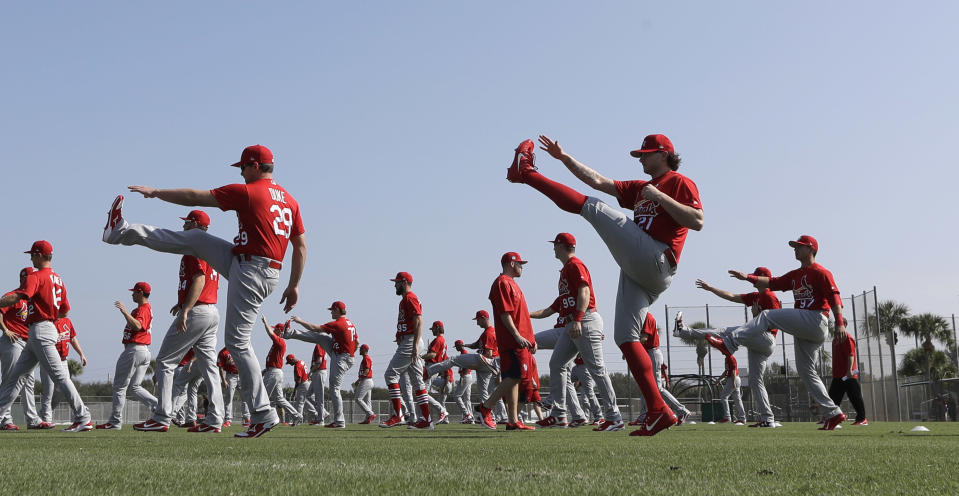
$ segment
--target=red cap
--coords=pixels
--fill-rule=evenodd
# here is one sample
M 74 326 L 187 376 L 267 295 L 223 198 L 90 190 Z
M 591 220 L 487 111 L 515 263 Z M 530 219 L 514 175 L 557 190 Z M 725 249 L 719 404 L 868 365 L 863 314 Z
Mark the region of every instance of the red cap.
M 296 360 L 296 358 L 293 353 L 286 355 L 286 361 L 291 362 Z
M 32 267 L 26 267 L 22 269 L 21 270 L 19 274 L 21 278 L 26 276 L 35 272 L 35 269 Z
M 193 210 L 185 217 L 180 217 L 183 221 L 191 220 L 199 226 L 204 227 L 208 227 L 210 223 L 210 218 L 208 214 L 201 210 Z
M 634 150 L 630 152 L 630 155 L 634 157 L 639 157 L 641 154 L 659 151 L 663 151 L 669 153 L 674 153 L 674 148 L 672 143 L 665 135 L 659 134 L 653 134 L 645 137 L 640 149 Z
M 753 272 L 752 274 L 756 276 L 767 277 L 771 277 L 771 270 L 765 267 L 757 267 Z
M 521 264 L 527 263 L 527 261 L 524 261 L 518 253 L 514 252 L 506 252 L 501 258 L 501 264 L 505 264 L 509 262 L 517 262 Z
M 274 159 L 271 150 L 264 146 L 258 144 L 256 145 L 248 146 L 242 152 L 240 161 L 230 165 L 236 167 L 254 162 L 261 164 L 273 164 Z
M 434 321 L 431 327 L 431 329 L 437 328 L 438 327 L 442 329 L 445 329 L 445 327 L 442 321 Z
M 130 289 L 130 291 L 134 291 L 139 290 L 144 293 L 151 293 L 151 286 L 146 282 L 137 282 L 134 286 L 134 287 Z
M 574 247 L 576 243 L 575 237 L 569 233 L 560 233 L 556 235 L 554 240 L 549 242 L 554 244 L 558 243 L 562 243 Z
M 369 345 L 365 344 L 362 344 L 360 347 L 360 351 L 363 352 L 368 352 L 369 350 Z
M 789 245 L 794 248 L 800 245 L 805 246 L 811 247 L 814 253 L 818 253 L 818 243 L 816 239 L 811 236 L 807 235 L 802 235 L 795 241 L 789 241 Z
M 286 325 L 283 323 L 279 323 L 275 325 L 274 324 L 273 329 L 275 333 L 277 332 L 282 334 L 286 329 Z
M 459 339 L 454 342 L 454 347 L 463 347 L 464 345 L 464 344 L 463 340 Z
M 482 317 L 488 319 L 489 315 L 487 311 L 485 310 L 478 310 L 475 315 L 475 317 L 471 320 L 477 320 Z
M 412 275 L 407 272 L 398 272 L 395 278 L 389 280 L 394 282 L 400 280 L 404 280 L 409 283 L 412 284 L 413 280 Z
M 329 310 L 337 309 L 343 313 L 346 313 L 346 306 L 344 302 L 340 301 L 334 301 L 328 309 Z
M 38 240 L 33 243 L 30 250 L 23 252 L 28 254 L 51 255 L 53 251 L 52 245 L 48 241 L 42 240 Z

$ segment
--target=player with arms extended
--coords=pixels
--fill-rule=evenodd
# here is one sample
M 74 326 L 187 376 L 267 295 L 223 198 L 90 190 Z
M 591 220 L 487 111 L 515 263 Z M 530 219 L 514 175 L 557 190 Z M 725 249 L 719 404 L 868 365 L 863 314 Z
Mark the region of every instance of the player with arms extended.
M 181 189 L 159 189 L 147 186 L 129 186 L 130 191 L 183 206 L 204 206 L 237 211 L 239 233 L 233 244 L 197 229 L 178 232 L 141 224 L 129 224 L 122 216 L 123 196 L 117 197 L 111 208 L 103 234 L 103 241 L 112 244 L 141 245 L 157 251 L 191 255 L 206 261 L 220 274 L 229 280 L 224 336 L 226 346 L 230 351 L 240 373 L 241 391 L 251 410 L 252 423 L 248 430 L 235 435 L 242 438 L 260 437 L 278 423 L 276 411 L 272 408 L 259 371 L 259 364 L 251 343 L 253 329 L 260 306 L 278 285 L 280 271 L 288 245 L 293 244 L 292 264 L 289 281 L 280 302 L 288 313 L 298 302 L 298 287 L 305 263 L 307 250 L 302 219 L 297 200 L 273 179 L 273 154 L 266 146 L 254 145 L 244 149 L 240 161 L 231 165 L 239 168 L 245 184 L 232 184 L 211 190 Z
M 622 351 L 649 408 L 647 420 L 641 429 L 634 431 L 629 435 L 651 436 L 675 424 L 677 419 L 664 402 L 659 392 L 648 354 L 639 341 L 647 310 L 669 286 L 677 268 L 688 230 L 702 230 L 704 218 L 697 188 L 693 181 L 677 172 L 680 160 L 670 140 L 662 134 L 646 136 L 640 148 L 629 153 L 639 159 L 649 180 L 616 181 L 605 177 L 566 153 L 557 142 L 541 134 L 539 141 L 547 153 L 564 164 L 574 176 L 592 188 L 616 197 L 621 207 L 632 209 L 633 219 L 596 198 L 586 196 L 539 173 L 534 165 L 533 142 L 526 139 L 517 149 L 507 175 L 508 181 L 528 184 L 548 197 L 562 210 L 583 216 L 594 228 L 607 246 L 621 271 L 615 309 L 614 340 Z

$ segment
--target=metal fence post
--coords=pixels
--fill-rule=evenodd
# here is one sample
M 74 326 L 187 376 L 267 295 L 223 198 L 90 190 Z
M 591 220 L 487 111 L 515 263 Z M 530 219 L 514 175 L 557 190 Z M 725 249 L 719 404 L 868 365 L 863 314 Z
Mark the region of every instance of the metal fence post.
M 713 377 L 712 360 L 712 352 L 711 354 L 712 347 L 707 345 L 707 354 L 709 371 L 709 375 Z M 712 328 L 710 322 L 709 306 L 707 303 L 705 307 L 706 317 L 706 327 L 710 329 Z
M 667 338 L 666 342 L 667 346 L 667 367 L 669 371 L 672 371 L 671 358 L 670 345 L 670 341 L 671 333 L 667 331 Z M 665 318 L 664 322 L 669 322 L 669 309 L 668 304 L 664 305 Z
M 864 303 L 866 307 L 866 317 L 865 322 L 867 335 L 876 335 L 877 341 L 878 354 L 880 369 L 880 383 L 882 396 L 883 414 L 884 415 L 883 420 L 889 420 L 884 370 L 882 355 L 881 336 L 873 332 L 870 325 L 868 307 L 867 293 L 865 290 L 862 295 Z M 879 309 L 874 309 L 877 311 L 875 315 L 878 322 L 878 310 Z
M 895 341 L 892 329 L 887 329 L 887 341 L 890 347 L 890 351 L 892 366 L 892 370 L 896 395 L 897 411 L 898 421 L 903 422 L 902 413 L 901 400 L 895 349 Z M 876 286 L 873 287 L 874 305 L 876 310 L 877 322 L 877 335 L 881 335 L 882 330 L 880 322 L 879 315 L 878 294 Z
M 867 350 L 867 358 L 869 366 L 870 382 L 869 392 L 871 407 L 871 412 L 877 413 L 875 393 L 875 375 L 873 371 L 870 341 L 867 332 L 865 339 Z M 857 347 L 858 345 L 858 322 L 857 311 L 855 301 L 855 294 L 853 294 L 851 298 L 851 303 L 853 315 L 854 332 L 856 333 Z M 859 358 L 859 354 L 857 354 L 857 358 Z

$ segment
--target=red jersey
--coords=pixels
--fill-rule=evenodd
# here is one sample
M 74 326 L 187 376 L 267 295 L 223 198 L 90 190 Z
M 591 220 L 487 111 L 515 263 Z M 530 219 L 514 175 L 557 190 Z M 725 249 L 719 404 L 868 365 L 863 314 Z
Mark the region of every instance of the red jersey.
M 493 309 L 493 314 L 498 320 L 503 313 L 509 313 L 520 336 L 534 345 L 535 337 L 525 298 L 520 288 L 513 278 L 501 273 L 493 282 L 489 296 Z M 511 333 L 503 326 L 497 326 L 496 331 L 496 341 L 501 354 L 504 350 L 519 349 L 520 347 Z
M 283 261 L 290 237 L 305 233 L 298 204 L 292 195 L 270 178 L 264 178 L 248 184 L 233 184 L 210 190 L 222 211 L 233 210 L 237 212 L 239 227 L 239 234 L 234 240 L 233 253 L 266 257 L 278 261 Z
M 781 309 L 781 303 L 773 292 L 767 289 L 761 292 L 755 292 L 739 295 L 745 305 L 750 307 L 757 306 L 762 310 Z M 775 338 L 778 332 L 778 328 L 769 329 Z
M 267 368 L 273 367 L 274 368 L 282 369 L 284 362 L 284 357 L 286 353 L 286 344 L 283 338 L 274 333 L 270 334 L 270 338 L 273 343 L 267 356 L 266 363 Z
M 590 295 L 587 310 L 596 310 L 595 296 L 589 272 L 581 260 L 574 256 L 570 258 L 561 270 L 558 285 L 559 296 L 553 306 L 560 313 L 560 317 L 564 319 L 564 324 L 576 311 L 578 290 L 584 286 L 589 286 Z
M 426 352 L 432 352 L 436 355 L 427 361 L 427 363 L 439 363 L 449 358 L 447 354 L 447 347 L 445 338 L 442 334 L 435 337 L 430 343 Z
M 567 317 L 561 314 L 557 318 L 554 328 L 566 327 L 565 326 L 567 322 Z M 562 303 L 559 297 L 549 306 L 552 310 L 558 313 L 562 310 Z
M 225 347 L 218 353 L 217 362 L 217 366 L 222 369 L 229 374 L 238 374 L 238 369 L 235 363 L 232 359 L 231 355 L 228 349 Z
M 306 370 L 305 363 L 301 360 L 296 360 L 296 361 L 293 367 L 294 369 L 294 380 L 295 384 L 299 384 L 310 380 L 309 376 Z
M 324 332 L 330 333 L 333 339 L 333 351 L 337 353 L 347 353 L 352 357 L 354 356 L 358 341 L 355 327 L 353 323 L 343 315 L 336 320 L 329 322 L 321 326 Z
M 738 375 L 738 366 L 737 361 L 733 355 L 729 355 L 725 357 L 725 369 L 723 375 L 727 377 L 734 377 Z
M 122 344 L 131 344 L 147 345 L 151 344 L 151 328 L 153 315 L 151 306 L 149 302 L 138 305 L 130 314 L 141 326 L 140 330 L 133 329 L 129 324 L 124 328 Z
M 24 340 L 28 339 L 29 328 L 27 321 L 30 311 L 28 300 L 23 299 L 19 299 L 16 303 L 0 310 L 4 323 L 8 329 L 20 338 Z
M 321 345 L 317 344 L 314 349 L 311 361 L 311 369 L 322 370 L 327 370 L 327 363 L 326 352 Z
M 193 280 L 197 275 L 202 274 L 205 276 L 205 284 L 197 300 L 197 304 L 217 304 L 217 298 L 219 274 L 206 262 L 196 257 L 189 255 L 184 255 L 181 259 L 180 265 L 177 304 L 182 306 L 185 302 Z
M 412 335 L 415 331 L 416 317 L 422 315 L 422 307 L 416 295 L 409 291 L 400 301 L 399 306 L 396 335 L 397 340 L 406 335 Z
M 495 327 L 491 326 L 484 330 L 479 339 L 479 347 L 478 352 L 482 354 L 484 350 L 490 350 L 494 358 L 499 356 L 499 355 L 496 337 Z
M 178 365 L 180 367 L 188 365 L 193 359 L 195 355 L 195 350 L 191 347 L 181 360 Z
M 825 312 L 831 308 L 831 303 L 835 297 L 839 295 L 839 291 L 831 273 L 817 262 L 809 266 L 791 271 L 782 276 L 770 278 L 769 289 L 777 291 L 792 291 L 795 301 L 794 308 L 800 309 L 817 310 Z
M 650 312 L 647 313 L 641 333 L 648 336 L 645 342 L 643 345 L 646 350 L 651 350 L 659 347 L 660 346 L 658 329 L 657 328 L 656 321 Z
M 359 379 L 373 378 L 372 371 L 372 361 L 369 355 L 364 355 L 362 358 L 359 369 Z
M 64 317 L 55 321 L 55 325 L 58 333 L 58 337 L 55 346 L 61 358 L 61 361 L 66 361 L 69 354 L 69 349 L 70 341 L 76 336 L 76 332 L 72 323 L 69 318 Z
M 678 263 L 689 228 L 681 226 L 657 203 L 644 199 L 641 194 L 643 187 L 650 184 L 679 203 L 702 210 L 698 189 L 692 180 L 674 171 L 669 171 L 658 178 L 650 180 L 614 181 L 620 206 L 633 209 L 635 223 L 653 238 L 668 245 L 677 264 Z
M 465 376 L 469 375 L 472 371 L 472 369 L 471 369 L 460 367 L 459 369 L 459 373 L 461 376 Z M 462 354 L 467 354 L 468 352 L 464 349 L 459 352 Z
M 839 339 L 834 338 L 832 341 L 832 363 L 833 367 L 832 376 L 834 378 L 840 379 L 846 375 L 850 370 L 850 355 L 852 358 L 852 369 L 858 371 L 856 344 L 854 338 L 846 331 L 845 336 Z M 858 379 L 860 374 L 856 373 L 851 377 Z
M 35 271 L 27 276 L 22 287 L 14 291 L 24 295 L 29 299 L 28 308 L 27 325 L 43 321 L 49 321 L 53 322 L 59 317 L 61 313 L 66 314 L 70 308 L 65 287 L 60 277 L 48 267 Z

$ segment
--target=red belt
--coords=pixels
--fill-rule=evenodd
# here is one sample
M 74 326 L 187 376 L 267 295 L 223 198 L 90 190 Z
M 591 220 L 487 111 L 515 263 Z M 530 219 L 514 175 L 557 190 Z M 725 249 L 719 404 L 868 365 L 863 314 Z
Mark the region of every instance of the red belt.
M 257 257 L 262 258 L 269 260 L 268 266 L 275 269 L 280 270 L 282 269 L 282 263 L 265 257 Z M 243 261 L 248 261 L 246 262 L 252 261 L 254 256 L 247 254 L 241 254 L 237 256 Z

